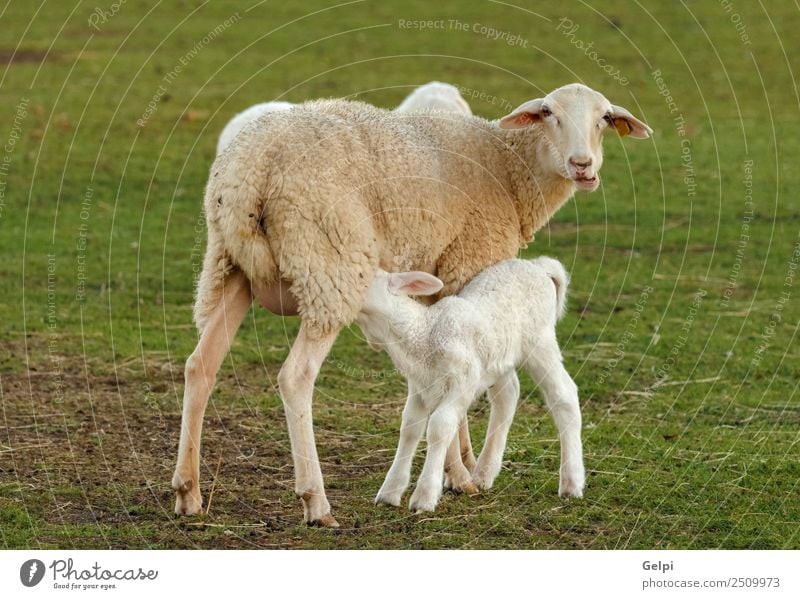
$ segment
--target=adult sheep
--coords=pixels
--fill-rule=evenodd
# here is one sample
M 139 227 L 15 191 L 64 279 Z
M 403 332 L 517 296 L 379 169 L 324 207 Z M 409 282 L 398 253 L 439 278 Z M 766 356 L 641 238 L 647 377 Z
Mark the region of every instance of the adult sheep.
M 433 81 L 418 87 L 409 94 L 394 111 L 403 113 L 431 109 L 467 114 L 472 114 L 470 107 L 461 95 L 457 87 L 443 82 Z M 232 117 L 222 130 L 218 140 L 216 154 L 218 155 L 232 142 L 236 135 L 248 125 L 267 113 L 292 109 L 296 104 L 284 101 L 271 101 L 253 105 Z
M 472 115 L 471 109 L 457 87 L 451 84 L 437 81 L 431 81 L 416 88 L 393 110 L 397 113 L 405 113 L 432 110 L 451 112 Z M 284 101 L 269 101 L 251 106 L 231 118 L 221 132 L 217 144 L 216 155 L 220 155 L 242 130 L 265 114 L 293 109 L 297 104 Z M 462 453 L 464 465 L 470 470 L 475 466 L 475 458 L 472 451 L 467 420 L 465 419 L 460 428 L 459 433 L 458 450 Z
M 651 129 L 625 109 L 611 104 L 603 95 L 581 84 L 571 84 L 524 104 L 498 121 L 440 112 L 397 114 L 358 102 L 335 100 L 310 102 L 263 118 L 247 129 L 214 161 L 205 193 L 208 242 L 193 315 L 201 337 L 186 365 L 183 416 L 177 466 L 172 483 L 177 495 L 175 513 L 190 514 L 200 511 L 199 454 L 202 418 L 219 367 L 254 297 L 277 315 L 300 314 L 300 331 L 277 378 L 284 404 L 295 469 L 295 491 L 303 501 L 305 522 L 337 527 L 326 496 L 312 426 L 312 395 L 317 374 L 340 330 L 355 319 L 376 270 L 426 270 L 444 281 L 442 295 L 454 294 L 485 267 L 513 256 L 578 189 L 596 190 L 602 159 L 602 135 L 605 128 L 637 138 L 648 138 Z

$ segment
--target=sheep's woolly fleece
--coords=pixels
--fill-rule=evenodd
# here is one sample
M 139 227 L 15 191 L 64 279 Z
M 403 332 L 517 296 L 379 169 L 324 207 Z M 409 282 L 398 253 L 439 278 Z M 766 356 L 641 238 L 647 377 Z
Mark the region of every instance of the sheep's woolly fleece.
M 543 172 L 535 157 L 550 150 L 534 127 L 527 130 L 502 130 L 494 123 L 477 117 L 433 111 L 403 114 L 380 109 L 360 102 L 324 100 L 304 103 L 291 110 L 266 114 L 244 131 L 214 162 L 205 195 L 205 209 L 208 222 L 208 245 L 195 308 L 195 320 L 201 331 L 211 310 L 217 305 L 226 273 L 237 267 L 252 281 L 264 286 L 286 280 L 298 304 L 300 314 L 311 334 L 326 334 L 353 322 L 378 265 L 388 270 L 429 270 L 445 283 L 442 296 L 456 293 L 483 268 L 514 255 L 574 192 L 574 183 L 554 173 Z

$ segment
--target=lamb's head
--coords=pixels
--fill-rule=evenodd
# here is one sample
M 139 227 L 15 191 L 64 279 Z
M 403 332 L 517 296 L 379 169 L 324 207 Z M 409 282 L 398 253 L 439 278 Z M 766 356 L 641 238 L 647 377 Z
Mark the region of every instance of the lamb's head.
M 370 286 L 367 291 L 358 317 L 357 322 L 371 348 L 377 350 L 383 349 L 384 345 L 392 341 L 390 330 L 393 319 L 405 319 L 405 314 L 414 303 L 408 296 L 423 296 L 434 295 L 443 288 L 443 282 L 434 276 L 424 272 L 389 273 L 378 269 Z
M 649 137 L 652 132 L 649 126 L 635 117 L 626 109 L 612 104 L 601 94 L 586 86 L 576 83 L 559 88 L 542 98 L 528 101 L 500 120 L 499 127 L 506 129 L 518 129 L 534 127 L 536 135 L 540 135 L 548 151 L 537 159 L 545 161 L 544 166 L 550 168 L 564 178 L 573 180 L 580 189 L 594 191 L 600 183 L 598 174 L 603 162 L 602 137 L 605 130 L 612 129 L 620 136 L 629 135 L 634 138 L 643 139 Z

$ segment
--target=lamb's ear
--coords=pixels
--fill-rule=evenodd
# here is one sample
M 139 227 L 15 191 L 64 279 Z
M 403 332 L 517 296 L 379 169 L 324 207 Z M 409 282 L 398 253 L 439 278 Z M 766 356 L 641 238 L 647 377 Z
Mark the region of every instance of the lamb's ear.
M 393 293 L 399 295 L 425 296 L 432 295 L 440 291 L 443 286 L 443 282 L 436 277 L 427 273 L 414 271 L 416 272 L 391 273 L 389 277 L 389 290 Z
M 541 118 L 541 110 L 544 99 L 535 99 L 524 103 L 511 113 L 500 119 L 499 123 L 499 127 L 505 129 L 516 129 L 528 127 Z
M 649 138 L 652 133 L 652 129 L 647 124 L 633 116 L 628 110 L 620 106 L 612 105 L 610 115 L 612 118 L 612 125 L 620 137 L 628 135 L 634 138 L 641 139 Z

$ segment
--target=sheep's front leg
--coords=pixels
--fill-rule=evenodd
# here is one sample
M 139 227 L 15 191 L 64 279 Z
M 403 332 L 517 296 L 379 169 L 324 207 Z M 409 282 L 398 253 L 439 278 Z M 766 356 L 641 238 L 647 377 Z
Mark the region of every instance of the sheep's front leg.
M 424 432 L 428 416 L 428 411 L 424 406 L 419 395 L 409 381 L 409 392 L 407 401 L 403 411 L 399 442 L 394 460 L 384 482 L 375 499 L 375 503 L 395 506 L 399 506 L 403 494 L 409 483 L 410 476 L 413 459 L 419 442 Z
M 426 458 L 423 469 L 409 503 L 409 507 L 413 512 L 434 511 L 442 493 L 443 473 L 447 450 L 456 435 L 459 423 L 465 411 L 461 409 L 452 401 L 445 400 L 442 405 L 433 412 L 428 421 Z
M 194 351 L 186 362 L 183 410 L 177 464 L 171 484 L 176 492 L 175 513 L 191 515 L 200 512 L 202 505 L 202 498 L 199 485 L 200 447 L 203 419 L 209 397 L 215 383 L 216 375 L 238 329 L 252 302 L 249 282 L 242 273 L 236 273 L 226 278 L 220 302 L 209 317 Z
M 336 338 L 338 331 L 318 338 L 309 335 L 305 324 L 302 324 L 298 335 L 278 376 L 278 383 L 284 407 L 290 439 L 295 472 L 295 491 L 302 500 L 304 508 L 304 519 L 309 524 L 317 524 L 327 527 L 338 527 L 336 520 L 332 517 L 329 504 L 324 489 L 324 484 L 315 442 L 312 417 L 312 403 L 314 386 L 318 373 Z
M 487 391 L 491 405 L 491 409 L 485 443 L 472 474 L 472 480 L 479 489 L 490 489 L 500 471 L 508 434 L 515 412 L 519 395 L 519 382 L 516 372 L 512 370 Z
M 559 496 L 582 498 L 585 479 L 582 451 L 581 432 L 581 414 L 578 399 L 578 389 L 570 375 L 563 366 L 561 353 L 555 338 L 542 343 L 541 349 L 527 361 L 530 374 L 543 391 L 546 403 L 552 415 L 559 433 L 561 448 L 561 459 Z

